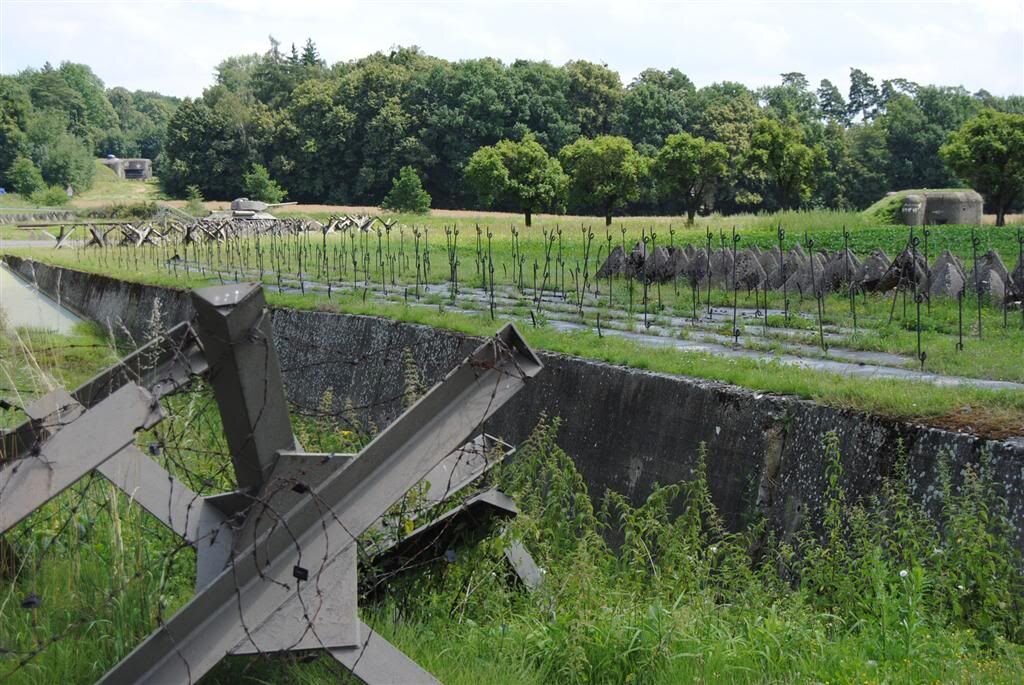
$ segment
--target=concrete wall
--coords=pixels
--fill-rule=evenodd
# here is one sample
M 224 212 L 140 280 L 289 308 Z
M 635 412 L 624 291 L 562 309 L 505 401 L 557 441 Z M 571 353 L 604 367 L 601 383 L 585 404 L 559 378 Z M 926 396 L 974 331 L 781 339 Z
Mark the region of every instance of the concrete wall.
M 594 361 L 544 353 L 545 371 L 491 419 L 486 429 L 514 442 L 525 438 L 542 413 L 564 419 L 559 442 L 574 459 L 597 498 L 607 487 L 641 501 L 655 485 L 689 478 L 700 442 L 708 444 L 710 480 L 714 498 L 730 526 L 738 528 L 762 512 L 778 532 L 791 536 L 806 523 L 820 520 L 826 475 L 821 439 L 833 429 L 839 436 L 845 471 L 844 485 L 853 498 L 874 494 L 892 469 L 900 440 L 906 448 L 917 495 L 928 503 L 937 499 L 939 455 L 949 454 L 956 474 L 964 464 L 977 463 L 985 453 L 999 481 L 1003 483 L 1014 521 L 1024 521 L 1024 439 L 993 441 L 820 405 L 788 397 L 765 395 L 724 384 L 623 368 Z M 427 382 L 436 382 L 481 341 L 457 333 L 373 317 L 281 309 L 273 312 L 275 339 L 290 400 L 301 406 L 316 408 L 329 387 L 340 409 L 346 398 L 364 418 L 383 428 L 400 412 L 404 385 L 402 355 L 408 349 Z M 12 267 L 82 315 L 142 340 L 157 300 L 165 327 L 193 315 L 186 292 L 138 285 L 8 258 Z M 1018 546 L 1024 549 L 1024 527 L 1018 526 Z

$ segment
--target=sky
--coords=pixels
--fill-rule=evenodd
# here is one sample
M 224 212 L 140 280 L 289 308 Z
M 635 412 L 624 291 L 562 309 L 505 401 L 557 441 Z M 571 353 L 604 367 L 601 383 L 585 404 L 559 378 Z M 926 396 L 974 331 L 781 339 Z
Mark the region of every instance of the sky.
M 0 74 L 67 60 L 88 64 L 107 85 L 155 91 L 178 96 L 198 96 L 213 82 L 214 66 L 230 55 L 266 52 L 271 34 L 286 48 L 312 38 L 329 64 L 400 46 L 416 45 L 429 54 L 453 60 L 493 56 L 508 62 L 520 58 L 562 63 L 575 58 L 608 64 L 627 83 L 645 68 L 679 68 L 699 87 L 722 80 L 738 81 L 753 88 L 778 82 L 781 72 L 803 71 L 813 85 L 828 77 L 846 93 L 850 67 L 862 68 L 877 80 L 902 77 L 924 84 L 961 85 L 973 92 L 983 88 L 996 95 L 1024 95 L 1024 0 L 922 1 L 686 1 L 604 0 L 548 2 L 468 1 L 366 2 L 351 0 L 0 0 Z

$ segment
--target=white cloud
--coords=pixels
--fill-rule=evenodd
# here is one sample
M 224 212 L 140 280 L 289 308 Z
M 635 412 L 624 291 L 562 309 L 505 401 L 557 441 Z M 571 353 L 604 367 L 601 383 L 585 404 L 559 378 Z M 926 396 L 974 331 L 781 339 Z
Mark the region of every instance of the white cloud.
M 223 58 L 237 54 L 266 51 L 271 33 L 286 47 L 312 37 L 327 61 L 349 60 L 396 45 L 419 45 L 428 53 L 451 59 L 493 56 L 509 61 L 518 58 L 545 59 L 559 65 L 571 58 L 606 62 L 628 81 L 646 67 L 679 68 L 701 86 L 719 80 L 740 81 L 753 87 L 777 81 L 780 72 L 803 71 L 813 84 L 827 77 L 845 90 L 850 67 L 864 68 L 878 80 L 900 76 L 924 83 L 984 88 L 998 94 L 1024 94 L 1024 0 L 897 2 L 862 1 L 664 2 L 626 1 L 498 2 L 310 0 L 132 0 L 0 0 L 0 71 L 6 73 L 65 60 L 87 63 L 110 85 L 157 90 L 177 95 L 197 95 L 212 82 L 213 67 Z

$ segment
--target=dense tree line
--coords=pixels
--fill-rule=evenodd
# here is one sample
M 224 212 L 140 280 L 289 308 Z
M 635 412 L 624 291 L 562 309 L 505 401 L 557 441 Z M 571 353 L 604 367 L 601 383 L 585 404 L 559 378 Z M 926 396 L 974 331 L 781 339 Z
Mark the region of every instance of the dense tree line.
M 161 154 L 168 123 L 177 105 L 177 99 L 154 93 L 138 91 L 131 92 L 123 88 L 106 89 L 102 81 L 85 65 L 66 62 L 55 68 L 48 64 L 37 70 L 28 69 L 12 76 L 0 76 L 0 186 L 22 191 L 38 183 L 82 190 L 91 184 L 94 171 L 94 157 L 111 154 L 121 157 L 157 157 Z
M 266 54 L 230 58 L 216 68 L 216 82 L 198 99 L 184 101 L 171 119 L 160 169 L 168 192 L 179 194 L 194 183 L 209 197 L 227 198 L 240 194 L 243 175 L 255 164 L 263 164 L 295 201 L 379 205 L 404 166 L 414 167 L 437 207 L 489 206 L 526 212 L 553 210 L 607 214 L 614 211 L 687 213 L 804 207 L 863 208 L 894 188 L 957 186 L 962 182 L 938 153 L 950 134 L 985 107 L 1024 113 L 1024 97 L 999 98 L 954 87 L 923 86 L 901 79 L 879 82 L 855 68 L 847 95 L 827 80 L 814 89 L 802 73 L 784 73 L 779 84 L 755 90 L 728 81 L 698 88 L 680 70 L 646 70 L 624 87 L 618 74 L 603 65 L 574 60 L 562 66 L 522 60 L 507 64 L 488 58 L 451 62 L 405 47 L 328 67 L 309 40 L 302 49 L 284 50 L 274 41 Z M 588 164 L 602 151 L 631 168 L 617 188 L 609 181 L 599 193 L 576 177 L 597 171 Z M 714 175 L 694 172 L 693 158 L 709 154 Z M 517 164 L 536 163 L 529 174 L 508 173 L 515 151 Z M 659 180 L 659 172 L 675 169 L 674 181 Z M 472 162 L 474 172 L 468 183 L 465 171 Z M 662 149 L 672 140 L 675 152 Z
M 847 94 L 825 79 L 815 88 L 802 73 L 783 73 L 778 84 L 754 90 L 730 81 L 697 88 L 681 70 L 646 70 L 625 86 L 616 71 L 592 62 L 571 61 L 562 66 L 523 60 L 507 64 L 488 58 L 450 62 L 406 47 L 328 66 L 312 42 L 286 51 L 273 38 L 266 54 L 230 57 L 215 68 L 215 82 L 198 98 L 179 101 L 150 93 L 105 88 L 87 67 L 70 63 L 0 78 L 0 181 L 18 158 L 30 159 L 48 183 L 84 184 L 86 155 L 146 156 L 156 159 L 156 170 L 169 194 L 183 197 L 193 185 L 208 198 L 229 199 L 246 193 L 245 177 L 261 166 L 293 201 L 380 205 L 406 166 L 414 170 L 435 207 L 491 207 L 525 212 L 564 211 L 583 213 L 696 213 L 819 207 L 859 210 L 894 189 L 957 186 L 972 178 L 963 165 L 964 155 L 939 154 L 953 132 L 985 110 L 1024 114 L 1024 96 L 1002 98 L 957 87 L 925 86 L 901 79 L 879 81 L 855 68 Z

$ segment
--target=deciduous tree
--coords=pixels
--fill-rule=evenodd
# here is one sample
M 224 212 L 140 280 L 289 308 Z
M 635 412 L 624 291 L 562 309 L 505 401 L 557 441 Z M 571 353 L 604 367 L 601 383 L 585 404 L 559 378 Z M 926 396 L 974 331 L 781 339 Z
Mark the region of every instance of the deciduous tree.
M 941 149 L 940 154 L 955 171 L 986 197 L 996 210 L 996 225 L 1005 226 L 1005 214 L 1010 203 L 1024 194 L 1024 114 L 1003 113 L 992 109 L 986 109 L 965 124 L 950 136 L 949 141 Z
M 679 133 L 668 136 L 663 147 L 659 151 L 654 161 L 654 171 L 662 194 L 679 200 L 687 211 L 687 223 L 692 226 L 697 211 L 706 201 L 710 190 L 726 170 L 728 152 L 723 144 L 708 141 L 701 137 L 694 137 L 687 133 Z
M 640 182 L 646 171 L 644 159 L 635 149 L 627 138 L 616 136 L 599 136 L 595 138 L 581 138 L 561 151 L 559 157 L 563 167 L 570 176 L 570 193 L 578 208 L 597 208 L 605 218 L 606 224 L 610 226 L 613 212 L 639 196 Z
M 774 189 L 778 206 L 783 209 L 795 209 L 809 197 L 814 188 L 814 171 L 824 158 L 824 150 L 805 144 L 803 131 L 795 119 L 782 122 L 775 119 L 766 118 L 759 121 L 752 137 L 750 162 L 765 173 Z
M 503 140 L 494 145 L 481 148 L 470 159 L 466 167 L 465 176 L 467 183 L 473 187 L 481 201 L 487 206 L 499 201 L 514 206 L 524 213 L 526 227 L 531 225 L 533 211 L 559 207 L 564 198 L 568 180 L 558 160 L 550 156 L 531 134 L 527 134 L 522 141 Z

